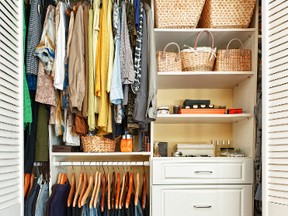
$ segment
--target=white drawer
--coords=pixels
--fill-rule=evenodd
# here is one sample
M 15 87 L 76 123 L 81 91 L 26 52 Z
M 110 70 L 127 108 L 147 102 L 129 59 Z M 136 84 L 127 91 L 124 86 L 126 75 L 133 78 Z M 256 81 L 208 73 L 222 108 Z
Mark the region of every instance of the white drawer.
M 247 158 L 179 158 L 172 158 L 166 159 L 162 158 L 160 159 L 153 159 L 153 164 L 152 168 L 153 176 L 153 184 L 249 184 L 253 183 L 253 159 Z
M 163 185 L 152 186 L 152 216 L 177 216 L 175 215 L 187 216 L 252 216 L 252 186 L 245 186 L 247 185 L 240 186 L 236 185 L 222 186 L 213 185 L 209 186 L 185 186 Z

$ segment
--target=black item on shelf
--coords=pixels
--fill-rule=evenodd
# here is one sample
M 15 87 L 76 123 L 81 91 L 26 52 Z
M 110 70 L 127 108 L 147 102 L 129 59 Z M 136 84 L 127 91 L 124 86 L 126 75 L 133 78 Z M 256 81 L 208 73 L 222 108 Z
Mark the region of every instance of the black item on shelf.
M 193 108 L 194 105 L 197 105 L 199 107 L 202 105 L 209 106 L 210 102 L 210 100 L 193 100 L 188 99 L 184 100 L 183 104 L 183 108 L 187 107 L 188 106 L 191 108 Z
M 52 152 L 79 152 L 80 150 L 80 146 L 76 146 L 60 145 L 52 145 Z

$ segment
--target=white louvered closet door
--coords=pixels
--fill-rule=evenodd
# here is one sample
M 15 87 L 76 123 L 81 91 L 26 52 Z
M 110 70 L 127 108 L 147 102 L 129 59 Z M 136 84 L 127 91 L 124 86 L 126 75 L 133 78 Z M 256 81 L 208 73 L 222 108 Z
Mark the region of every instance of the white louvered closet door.
M 263 211 L 265 216 L 288 216 L 288 0 L 266 0 L 262 1 L 263 7 L 263 14 L 262 21 L 264 26 L 263 29 L 263 79 L 263 152 L 264 156 L 263 179 Z
M 22 73 L 23 67 L 22 28 L 22 4 L 23 0 L 0 0 L 0 216 L 4 216 L 11 215 L 16 216 L 23 215 L 23 131 L 23 82 Z

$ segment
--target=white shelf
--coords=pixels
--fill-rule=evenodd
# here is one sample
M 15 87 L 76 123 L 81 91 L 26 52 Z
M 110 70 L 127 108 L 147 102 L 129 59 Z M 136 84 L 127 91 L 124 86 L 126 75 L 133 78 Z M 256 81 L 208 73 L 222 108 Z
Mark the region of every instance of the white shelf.
M 158 89 L 176 89 L 199 88 L 232 88 L 236 86 L 241 82 L 249 78 L 255 74 L 251 71 L 238 71 L 224 72 L 214 71 L 202 72 L 196 71 L 198 72 L 158 72 Z
M 54 161 L 58 162 L 71 161 L 81 161 L 85 162 L 94 161 L 148 161 L 151 154 L 150 152 L 126 152 L 96 153 L 76 152 L 53 152 L 51 153 L 52 159 L 54 156 Z
M 196 37 L 199 32 L 206 29 L 199 28 L 193 29 L 162 29 L 154 28 L 155 35 L 156 47 L 157 50 L 163 50 L 164 46 L 172 41 L 178 43 L 181 49 L 183 48 L 184 44 L 186 45 L 193 46 Z M 229 41 L 234 38 L 238 38 L 242 41 L 245 41 L 256 33 L 255 28 L 249 28 L 245 29 L 207 29 L 213 34 L 215 41 L 215 46 L 219 49 L 225 49 Z M 203 33 L 199 39 L 198 46 L 211 45 L 211 40 L 208 35 Z M 230 48 L 238 48 L 240 44 L 236 43 L 232 43 Z M 176 49 L 171 46 L 171 48 Z
M 186 123 L 190 124 L 197 123 L 201 123 L 206 124 L 204 123 L 213 124 L 219 123 L 217 124 L 227 123 L 231 123 L 244 120 L 254 116 L 250 114 L 160 114 L 162 115 L 158 115 L 155 124 L 186 124 Z

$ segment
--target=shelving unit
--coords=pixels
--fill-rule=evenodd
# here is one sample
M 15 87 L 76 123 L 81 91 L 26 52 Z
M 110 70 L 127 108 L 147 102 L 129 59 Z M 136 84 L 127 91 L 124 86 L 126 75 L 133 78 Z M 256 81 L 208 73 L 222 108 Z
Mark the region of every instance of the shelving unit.
M 214 36 L 215 48 L 220 49 L 226 49 L 230 39 L 237 38 L 242 41 L 245 49 L 251 49 L 251 71 L 207 71 L 157 72 L 158 99 L 158 106 L 168 106 L 170 114 L 159 114 L 156 121 L 151 126 L 151 143 L 168 142 L 168 157 L 152 157 L 152 205 L 161 207 L 152 210 L 153 215 L 175 215 L 173 208 L 177 208 L 177 214 L 186 215 L 193 213 L 207 215 L 229 215 L 252 216 L 252 206 L 253 163 L 255 139 L 255 127 L 254 106 L 256 101 L 258 45 L 258 10 L 257 6 L 249 28 L 243 29 L 161 29 L 155 28 L 156 51 L 163 51 L 165 46 L 171 42 L 177 43 L 181 50 L 188 46 L 193 48 L 198 33 L 204 30 L 209 30 Z M 246 157 L 240 158 L 206 157 L 202 158 L 192 157 L 172 157 L 175 145 L 179 143 L 188 143 L 207 144 L 212 140 L 232 140 L 230 147 L 239 148 L 244 152 Z M 173 105 L 182 105 L 185 99 L 204 100 L 210 100 L 212 104 L 229 108 L 243 108 L 243 114 L 171 114 Z M 202 34 L 196 47 L 211 46 L 211 37 L 207 34 Z M 228 49 L 240 48 L 240 43 L 232 42 Z M 176 47 L 172 46 L 165 51 L 177 52 Z M 175 197 L 186 197 L 176 202 Z M 215 146 L 218 151 L 221 147 Z

